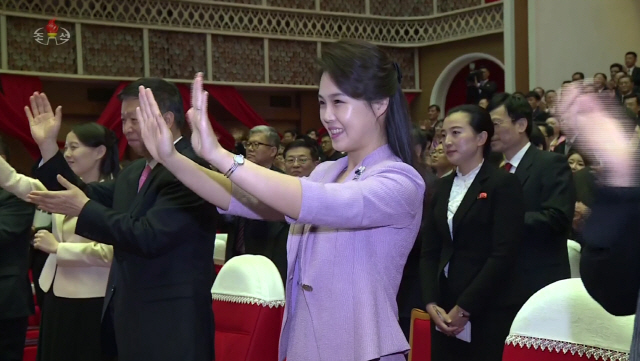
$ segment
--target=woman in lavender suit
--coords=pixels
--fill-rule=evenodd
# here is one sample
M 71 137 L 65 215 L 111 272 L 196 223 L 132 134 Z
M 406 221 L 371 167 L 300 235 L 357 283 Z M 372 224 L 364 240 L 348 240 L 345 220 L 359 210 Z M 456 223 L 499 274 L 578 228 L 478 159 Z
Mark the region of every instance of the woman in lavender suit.
M 321 76 L 318 95 L 321 121 L 331 136 L 335 149 L 348 153 L 347 157 L 319 165 L 308 178 L 299 178 L 276 173 L 233 155 L 218 144 L 207 117 L 207 93 L 202 91 L 202 75 L 198 73 L 193 85 L 193 106 L 187 114 L 193 129 L 192 143 L 196 152 L 224 174 L 216 173 L 198 166 L 174 150 L 170 134 L 149 90 L 141 88 L 139 114 L 144 142 L 150 153 L 191 189 L 227 213 L 258 219 L 286 220 L 292 224 L 287 246 L 288 272 L 286 286 L 286 311 L 281 333 L 279 359 L 291 361 L 337 360 L 341 361 L 402 360 L 409 346 L 399 326 L 396 298 L 404 265 L 420 226 L 425 187 L 422 178 L 413 167 L 410 125 L 406 101 L 400 87 L 401 74 L 397 65 L 377 46 L 358 41 L 341 41 L 324 47 L 319 63 Z

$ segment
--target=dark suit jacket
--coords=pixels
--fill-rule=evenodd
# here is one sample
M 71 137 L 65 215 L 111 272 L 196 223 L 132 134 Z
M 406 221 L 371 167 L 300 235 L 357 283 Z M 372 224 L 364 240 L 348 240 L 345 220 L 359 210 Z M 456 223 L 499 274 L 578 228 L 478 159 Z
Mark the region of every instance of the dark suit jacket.
M 415 167 L 422 177 L 425 183 L 425 194 L 423 204 L 422 223 L 414 244 L 409 254 L 404 268 L 396 300 L 398 304 L 398 311 L 400 322 L 400 326 L 408 340 L 410 336 L 410 323 L 412 308 L 424 308 L 421 285 L 420 268 L 420 260 L 423 235 L 431 201 L 436 190 L 437 176 L 429 169 L 421 164 L 417 164 Z
M 566 158 L 573 147 L 573 144 L 571 147 L 567 148 L 568 146 L 566 138 L 565 140 L 555 146 L 553 152 L 561 155 L 565 157 L 566 160 Z
M 276 266 L 280 274 L 284 284 L 286 280 L 287 270 L 287 242 L 289 231 L 289 224 L 285 222 L 279 222 L 256 220 L 244 218 L 238 216 L 233 219 L 228 235 L 225 260 L 228 260 L 240 254 L 237 250 L 237 238 L 240 222 L 244 222 L 244 242 L 245 250 L 244 254 L 262 255 L 270 259 Z M 285 173 L 273 165 L 270 169 L 280 173 Z
M 634 67 L 631 77 L 635 87 L 640 87 L 640 69 L 637 65 L 636 67 Z
M 449 264 L 447 283 L 450 291 L 457 300 L 456 304 L 473 314 L 489 307 L 502 306 L 510 289 L 504 285 L 513 269 L 523 232 L 524 208 L 522 189 L 516 177 L 485 163 L 481 168 L 465 195 L 453 219 L 453 240 L 447 221 L 447 214 L 450 194 L 456 173 L 443 178 L 433 199 L 424 234 L 421 259 L 421 268 L 423 292 L 426 304 L 433 302 L 441 302 L 440 285 L 445 266 Z
M 33 205 L 25 202 L 4 190 L 0 189 L 0 320 L 27 317 L 34 312 L 33 296 L 28 276 L 29 262 L 29 252 L 31 236 L 31 228 L 35 209 Z
M 594 199 L 597 186 L 596 183 L 596 177 L 590 167 L 586 167 L 573 174 L 573 176 L 576 192 L 576 201 L 581 202 L 587 206 L 587 207 L 591 207 L 594 203 Z
M 589 294 L 610 313 L 617 316 L 630 315 L 636 313 L 638 295 L 640 288 L 640 243 L 638 239 L 640 232 L 640 223 L 637 218 L 640 213 L 640 188 L 603 188 L 598 190 L 591 214 L 585 225 L 581 255 L 580 270 L 582 281 Z
M 80 187 L 91 198 L 79 215 L 76 227 L 76 234 L 96 241 L 114 246 L 114 254 L 105 301 L 105 310 L 112 310 L 119 361 L 138 360 L 213 360 L 213 349 L 214 327 L 210 293 L 213 250 L 215 242 L 217 212 L 214 206 L 199 197 L 185 186 L 159 163 L 154 167 L 138 193 L 138 182 L 147 161 L 140 158 L 122 171 L 115 180 L 87 185 L 77 178 L 59 153 L 37 170 L 38 177 L 48 189 L 60 188 L 54 176 L 59 173 Z M 198 160 L 187 139 L 182 139 L 176 145 L 176 149 L 189 158 Z M 110 322 L 109 317 L 103 312 L 103 322 Z M 108 336 L 103 334 L 106 343 Z
M 531 145 L 517 166 L 515 174 L 522 184 L 525 202 L 525 232 L 512 281 L 515 292 L 512 301 L 515 305 L 522 305 L 532 295 L 540 289 L 556 281 L 570 277 L 570 272 L 567 247 L 567 238 L 571 229 L 576 199 L 572 174 L 565 157 L 555 153 L 542 151 Z

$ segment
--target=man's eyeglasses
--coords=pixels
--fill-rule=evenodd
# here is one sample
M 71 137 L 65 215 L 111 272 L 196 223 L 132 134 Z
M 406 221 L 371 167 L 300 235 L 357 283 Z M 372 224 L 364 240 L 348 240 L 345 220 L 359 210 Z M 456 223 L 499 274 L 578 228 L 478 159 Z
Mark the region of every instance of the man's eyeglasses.
M 296 160 L 300 165 L 305 165 L 309 160 L 309 158 L 305 157 L 290 157 L 292 158 L 287 158 L 286 157 L 285 162 L 287 165 L 291 165 L 295 164 Z
M 260 142 L 247 142 L 245 147 L 248 149 L 256 149 L 261 145 L 269 147 L 275 147 L 272 145 Z

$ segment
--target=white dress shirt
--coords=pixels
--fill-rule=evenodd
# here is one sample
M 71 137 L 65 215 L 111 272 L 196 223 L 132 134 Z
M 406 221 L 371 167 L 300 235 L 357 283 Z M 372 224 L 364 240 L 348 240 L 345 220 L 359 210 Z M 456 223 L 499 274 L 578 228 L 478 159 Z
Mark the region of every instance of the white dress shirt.
M 506 162 L 510 164 L 511 164 L 511 169 L 508 171 L 513 174 L 517 171 L 516 170 L 524 155 L 527 151 L 531 145 L 531 143 L 529 142 L 509 160 L 507 158 Z
M 466 175 L 462 175 L 458 169 L 456 169 L 456 176 L 454 179 L 449 198 L 447 213 L 447 221 L 452 239 L 453 241 L 453 218 L 466 194 L 469 188 L 475 179 L 484 162 L 484 159 L 480 164 Z M 444 269 L 445 276 L 448 277 L 448 272 L 449 264 L 447 264 Z

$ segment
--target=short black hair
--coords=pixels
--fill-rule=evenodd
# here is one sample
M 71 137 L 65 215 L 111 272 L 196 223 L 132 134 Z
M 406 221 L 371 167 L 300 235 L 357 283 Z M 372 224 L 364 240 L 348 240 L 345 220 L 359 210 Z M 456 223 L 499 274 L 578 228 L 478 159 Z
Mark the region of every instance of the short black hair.
M 448 112 L 447 116 L 451 116 L 452 114 L 460 112 L 470 115 L 469 124 L 476 134 L 479 134 L 483 132 L 487 132 L 487 138 L 485 143 L 483 146 L 483 156 L 486 160 L 491 152 L 491 139 L 494 134 L 495 128 L 488 111 L 478 105 L 472 104 L 466 104 L 455 107 Z
M 541 100 L 541 95 L 536 92 L 532 90 L 533 91 L 528 92 L 526 96 L 526 98 L 534 97 L 538 102 L 539 101 Z
M 576 75 L 578 75 L 580 79 L 580 80 L 584 80 L 585 76 L 584 77 L 584 73 L 580 72 L 576 72 L 572 74 L 572 78 Z
M 601 75 L 603 76 L 605 81 L 607 80 L 607 75 L 603 73 L 599 72 L 594 74 L 594 79 L 597 75 Z
M 623 68 L 623 67 L 624 66 L 619 63 L 614 63 L 612 64 L 611 64 L 609 69 L 611 70 L 613 67 L 614 69 L 614 67 L 619 69 L 620 72 Z
M 9 156 L 10 156 L 9 152 L 9 148 L 8 146 L 0 136 L 0 156 L 5 156 L 6 160 L 9 161 Z
M 628 78 L 631 82 L 633 86 L 633 79 L 629 75 L 625 73 L 625 74 L 618 79 L 618 82 L 623 79 Z
M 637 58 L 637 53 L 632 51 L 630 51 L 626 53 L 625 56 L 630 55 L 634 56 L 634 58 Z
M 508 93 L 498 93 L 492 98 L 487 109 L 490 112 L 502 106 L 504 106 L 513 123 L 522 118 L 526 119 L 527 123 L 525 132 L 528 137 L 530 137 L 533 126 L 532 125 L 532 109 L 527 100 L 523 97 L 512 95 Z
M 548 118 L 551 118 L 551 116 L 549 113 L 545 112 L 539 112 L 534 119 L 533 117 L 532 120 L 532 121 L 536 123 L 541 122 L 541 123 L 545 123 Z
M 573 82 L 572 80 L 566 80 L 562 82 L 562 85 L 569 84 Z
M 306 148 L 309 150 L 312 160 L 315 161 L 319 160 L 319 152 L 318 148 L 317 143 L 310 138 L 305 136 L 304 138 L 300 138 L 288 144 L 285 148 L 283 152 L 283 156 L 286 157 L 286 155 L 291 149 L 298 148 Z
M 128 98 L 139 98 L 139 86 L 151 89 L 159 108 L 162 113 L 171 112 L 174 116 L 175 123 L 180 130 L 185 125 L 185 113 L 183 105 L 183 100 L 179 91 L 176 85 L 160 78 L 141 78 L 126 86 L 117 96 L 122 101 Z
M 440 109 L 439 105 L 435 104 L 431 104 L 428 109 L 434 108 L 439 112 L 441 111 L 441 107 Z
M 318 132 L 316 129 L 311 129 L 307 131 L 306 134 L 307 135 L 313 132 L 313 134 L 314 132 L 317 136 Z
M 294 130 L 288 129 L 290 130 L 286 130 L 283 132 L 283 136 L 289 133 L 290 134 L 295 138 L 297 134 L 296 130 Z

